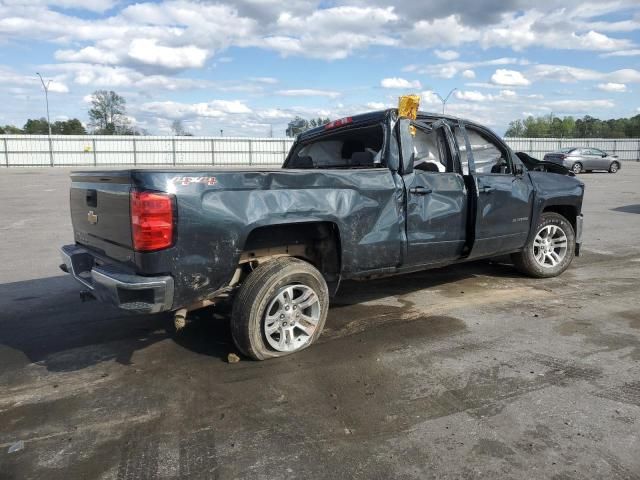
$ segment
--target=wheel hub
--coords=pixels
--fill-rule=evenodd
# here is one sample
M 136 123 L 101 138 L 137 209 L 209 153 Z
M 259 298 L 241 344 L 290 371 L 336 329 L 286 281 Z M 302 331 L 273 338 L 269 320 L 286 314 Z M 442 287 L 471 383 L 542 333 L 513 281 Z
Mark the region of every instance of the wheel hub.
M 266 310 L 263 325 L 263 330 L 268 344 L 277 351 L 290 352 L 300 349 L 309 342 L 316 328 L 320 318 L 320 304 L 318 295 L 310 286 L 298 284 L 291 284 L 283 287 L 277 291 Z
M 534 239 L 533 246 L 533 251 L 534 257 L 537 263 L 545 268 L 553 268 L 562 262 L 566 256 L 567 250 L 567 239 L 566 234 L 562 228 L 556 225 L 546 225 L 539 230 Z

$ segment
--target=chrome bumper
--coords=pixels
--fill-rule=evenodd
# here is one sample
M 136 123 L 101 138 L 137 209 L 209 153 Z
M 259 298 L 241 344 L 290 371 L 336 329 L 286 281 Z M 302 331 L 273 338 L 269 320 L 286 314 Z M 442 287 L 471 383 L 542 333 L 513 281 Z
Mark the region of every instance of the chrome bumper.
M 580 255 L 580 250 L 582 242 L 583 226 L 583 214 L 579 214 L 576 218 L 576 227 L 575 236 L 576 240 L 575 255 L 578 256 Z
M 98 299 L 104 302 L 112 304 L 122 309 L 138 313 L 155 313 L 172 309 L 174 286 L 173 278 L 169 276 L 147 277 L 133 274 L 115 265 L 96 265 L 95 257 L 88 250 L 76 245 L 67 245 L 62 247 L 60 251 L 65 271 L 69 273 Z

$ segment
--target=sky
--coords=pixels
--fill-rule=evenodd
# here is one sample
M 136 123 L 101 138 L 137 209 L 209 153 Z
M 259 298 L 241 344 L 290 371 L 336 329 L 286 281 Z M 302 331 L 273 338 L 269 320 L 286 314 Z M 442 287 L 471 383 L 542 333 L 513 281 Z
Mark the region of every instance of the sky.
M 445 96 L 456 87 L 446 106 L 447 113 L 473 119 L 503 134 L 510 121 L 532 115 L 626 117 L 640 114 L 640 0 L 599 1 L 579 0 L 485 0 L 410 1 L 392 0 L 249 0 L 223 1 L 167 0 L 134 2 L 123 0 L 0 0 L 0 124 L 24 125 L 26 119 L 45 117 L 44 93 L 36 72 L 48 80 L 51 121 L 78 118 L 87 124 L 92 92 L 101 89 L 114 90 L 126 99 L 130 123 L 155 135 L 171 134 L 171 123 L 178 118 L 193 135 L 258 136 L 283 136 L 287 122 L 296 116 L 337 118 L 397 105 L 398 96 L 409 93 L 421 94 L 421 111 L 442 111 L 438 95 Z

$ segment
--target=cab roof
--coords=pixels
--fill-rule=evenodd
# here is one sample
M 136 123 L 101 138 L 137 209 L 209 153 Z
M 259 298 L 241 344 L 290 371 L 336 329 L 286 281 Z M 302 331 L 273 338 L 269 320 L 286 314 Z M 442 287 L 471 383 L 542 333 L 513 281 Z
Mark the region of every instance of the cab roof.
M 359 124 L 365 124 L 384 121 L 389 115 L 397 115 L 397 109 L 395 108 L 388 109 L 375 111 L 358 114 L 346 117 L 343 118 L 351 120 L 343 126 L 356 126 Z M 317 136 L 326 132 L 327 130 L 325 125 L 323 125 L 306 131 L 299 134 L 296 141 L 304 141 Z M 430 112 L 418 111 L 418 119 L 431 119 L 435 120 L 440 119 L 444 119 L 457 122 L 459 118 L 454 116 L 439 114 Z M 472 124 L 475 122 L 465 121 L 467 123 Z M 343 127 L 341 126 L 337 126 L 336 129 Z

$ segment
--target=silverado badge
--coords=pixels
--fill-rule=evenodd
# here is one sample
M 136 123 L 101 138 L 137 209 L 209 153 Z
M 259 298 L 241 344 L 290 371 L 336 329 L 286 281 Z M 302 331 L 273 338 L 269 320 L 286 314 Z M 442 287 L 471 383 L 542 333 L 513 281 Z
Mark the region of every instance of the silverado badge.
M 94 225 L 98 223 L 98 215 L 93 212 L 94 211 L 89 211 L 87 215 L 87 219 L 90 224 Z

